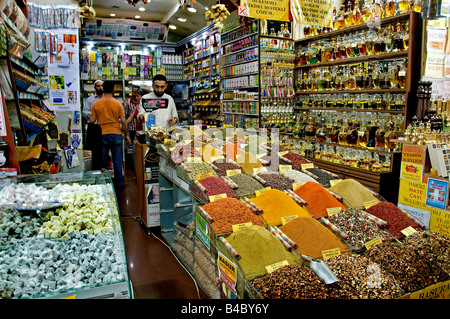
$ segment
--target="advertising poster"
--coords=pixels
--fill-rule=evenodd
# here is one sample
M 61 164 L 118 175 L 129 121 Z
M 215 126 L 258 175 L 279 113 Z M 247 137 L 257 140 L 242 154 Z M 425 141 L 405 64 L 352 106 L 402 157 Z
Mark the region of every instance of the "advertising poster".
M 430 178 L 428 180 L 428 189 L 427 194 L 426 205 L 440 209 L 445 209 L 447 204 L 448 192 L 448 181 L 441 180 Z
M 401 165 L 401 172 L 400 177 L 412 180 L 421 182 L 422 181 L 423 171 L 423 165 L 413 164 L 415 163 L 402 162 Z
M 50 50 L 48 71 L 50 88 L 49 95 L 51 101 L 56 111 L 80 111 L 79 60 L 77 56 L 79 49 L 78 31 L 70 29 L 57 29 L 55 31 L 56 39 L 52 43 L 55 47 Z
M 291 0 L 291 11 L 294 21 L 301 24 L 318 26 L 325 27 L 332 27 L 332 0 Z
M 282 21 L 289 21 L 289 0 L 241 0 L 238 12 L 239 15 L 254 18 L 271 20 Z

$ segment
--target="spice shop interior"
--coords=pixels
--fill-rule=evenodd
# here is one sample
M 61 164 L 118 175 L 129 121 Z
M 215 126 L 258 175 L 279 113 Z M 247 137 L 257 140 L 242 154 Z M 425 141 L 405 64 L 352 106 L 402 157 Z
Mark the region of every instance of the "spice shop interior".
M 450 44 L 448 40 L 450 5 L 445 1 L 417 0 L 256 0 L 0 0 L 0 299 L 267 299 L 450 299 L 450 216 L 449 201 L 450 143 Z

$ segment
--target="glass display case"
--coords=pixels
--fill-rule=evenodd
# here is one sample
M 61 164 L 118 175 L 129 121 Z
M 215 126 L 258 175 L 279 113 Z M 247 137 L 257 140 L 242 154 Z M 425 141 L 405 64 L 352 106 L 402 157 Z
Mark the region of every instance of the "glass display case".
M 24 175 L 0 180 L 0 298 L 26 299 L 31 298 L 57 299 L 70 298 L 82 299 L 95 298 L 132 298 L 131 282 L 129 278 L 125 248 L 116 197 L 108 171 L 87 171 L 83 172 L 39 175 Z

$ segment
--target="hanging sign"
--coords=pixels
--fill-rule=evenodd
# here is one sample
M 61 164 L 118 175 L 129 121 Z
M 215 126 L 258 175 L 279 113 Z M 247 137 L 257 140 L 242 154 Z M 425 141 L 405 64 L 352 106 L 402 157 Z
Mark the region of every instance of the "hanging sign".
M 254 18 L 271 20 L 282 21 L 289 21 L 289 0 L 241 0 L 238 12 L 239 15 Z
M 307 25 L 311 25 L 325 27 L 332 27 L 332 0 L 291 0 L 291 12 L 295 22 Z

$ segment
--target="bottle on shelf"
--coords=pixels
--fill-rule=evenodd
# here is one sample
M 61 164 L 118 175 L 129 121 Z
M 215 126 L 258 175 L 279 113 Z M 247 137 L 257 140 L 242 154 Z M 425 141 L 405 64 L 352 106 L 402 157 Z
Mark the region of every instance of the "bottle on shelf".
M 407 60 L 405 59 L 403 59 L 402 64 L 400 67 L 398 72 L 399 88 L 404 89 L 406 88 L 406 82 L 407 76 L 406 78 L 407 72 Z
M 347 0 L 345 7 L 345 22 L 346 26 L 352 26 L 354 25 L 353 18 L 353 13 L 352 2 L 349 0 Z
M 411 7 L 411 1 L 409 0 L 397 0 L 398 9 L 398 13 L 401 14 L 409 12 L 412 8 Z
M 404 27 L 402 38 L 403 38 L 403 46 L 404 50 L 408 50 L 409 48 L 409 21 L 407 21 Z
M 385 0 L 385 17 L 389 17 L 394 16 L 397 14 L 396 5 L 396 1 L 394 0 Z
M 362 5 L 361 12 L 363 22 L 366 23 L 372 22 L 372 8 L 371 10 L 373 0 L 362 0 L 364 1 Z
M 359 0 L 356 0 L 354 6 L 352 14 L 352 19 L 353 25 L 359 25 L 363 23 L 363 20 L 360 8 L 359 7 Z
M 421 13 L 421 0 L 413 0 L 413 3 L 412 10 L 415 12 Z
M 382 5 L 382 0 L 374 0 L 373 4 L 372 5 L 372 21 L 377 21 L 383 19 L 385 16 L 385 12 Z
M 392 51 L 395 52 L 399 52 L 404 50 L 403 41 L 403 30 L 402 25 L 399 21 L 395 27 L 394 25 L 392 26 L 393 32 L 393 44 Z
M 345 6 L 343 3 L 340 8 L 340 10 L 338 14 L 337 23 L 338 25 L 337 30 L 345 28 L 347 26 L 345 18 L 346 16 Z

